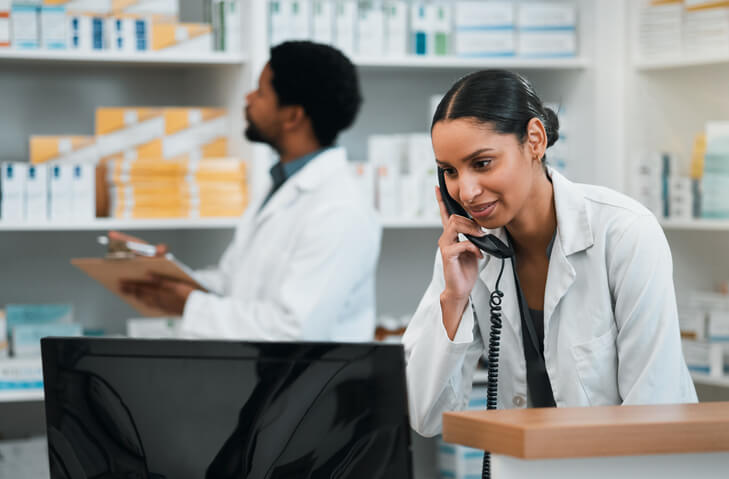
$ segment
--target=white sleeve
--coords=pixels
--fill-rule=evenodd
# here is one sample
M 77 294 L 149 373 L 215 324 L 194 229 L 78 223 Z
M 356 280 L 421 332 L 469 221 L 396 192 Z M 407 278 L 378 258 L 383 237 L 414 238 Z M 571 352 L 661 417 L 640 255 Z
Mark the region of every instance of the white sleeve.
M 672 257 L 663 230 L 651 214 L 636 219 L 608 249 L 608 269 L 618 333 L 617 340 L 618 364 L 618 389 L 624 404 L 650 404 L 696 402 L 696 393 L 686 365 L 682 351 L 675 294 L 672 276 Z
M 452 342 L 448 336 L 443 324 L 440 303 L 440 295 L 445 285 L 440 250 L 436 256 L 433 277 L 403 337 L 403 343 L 405 348 L 410 418 L 412 428 L 423 436 L 434 436 L 442 431 L 442 412 L 465 409 L 468 403 L 474 373 L 478 359 L 483 351 L 483 342 L 469 302 Z
M 217 266 L 194 271 L 194 279 L 213 293 L 220 295 L 225 291 L 225 285 L 230 283 L 229 265 L 232 258 L 235 240 L 227 248 Z
M 262 300 L 242 300 L 232 296 L 224 296 L 194 291 L 187 300 L 182 317 L 183 334 L 200 337 L 216 337 L 255 340 L 310 340 L 323 338 L 322 331 L 329 331 L 338 319 L 354 286 L 368 280 L 375 274 L 378 255 L 381 229 L 374 219 L 354 212 L 346 206 L 322 208 L 305 223 L 309 226 L 302 232 L 300 240 L 296 241 L 296 249 L 290 253 L 287 274 L 275 293 Z M 370 324 L 372 330 L 367 334 L 374 335 L 374 324 Z M 367 305 L 373 312 L 375 305 Z

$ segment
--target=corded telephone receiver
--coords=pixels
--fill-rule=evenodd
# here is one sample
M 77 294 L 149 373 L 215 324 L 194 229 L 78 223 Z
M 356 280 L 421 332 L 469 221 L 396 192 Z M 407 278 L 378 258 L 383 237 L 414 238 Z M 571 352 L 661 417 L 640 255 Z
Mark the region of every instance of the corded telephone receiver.
M 470 235 L 465 235 L 470 241 L 486 253 L 501 259 L 513 257 L 514 253 L 513 249 L 509 246 L 505 244 L 493 234 L 489 234 L 481 237 Z M 437 170 L 438 180 L 442 199 L 448 214 L 451 215 L 455 214 L 470 219 L 470 217 L 463 207 L 451 197 L 447 190 L 445 182 L 444 171 L 440 166 Z
M 502 260 L 501 269 L 493 291 L 490 296 L 490 315 L 491 327 L 489 335 L 487 399 L 487 409 L 497 409 L 498 368 L 500 337 L 502 325 L 501 312 L 501 304 L 504 294 L 499 288 L 499 283 L 504 269 L 505 259 L 514 257 L 514 251 L 510 246 L 505 244 L 492 233 L 481 237 L 470 235 L 465 235 L 467 239 L 474 244 L 484 252 Z M 456 214 L 470 219 L 469 215 L 461 205 L 453 199 L 447 191 L 443 168 L 437 167 L 437 173 L 441 197 L 447 212 L 450 215 Z M 484 452 L 482 479 L 490 479 L 490 452 Z

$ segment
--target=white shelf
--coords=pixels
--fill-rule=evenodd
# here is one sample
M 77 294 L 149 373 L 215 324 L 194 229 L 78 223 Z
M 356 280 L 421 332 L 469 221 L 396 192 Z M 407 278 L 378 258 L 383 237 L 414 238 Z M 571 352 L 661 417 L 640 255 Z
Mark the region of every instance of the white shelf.
M 228 229 L 235 228 L 240 218 L 235 218 L 211 218 L 189 219 L 160 219 L 138 220 L 128 220 L 108 218 L 99 218 L 88 222 L 70 223 L 12 223 L 0 221 L 0 231 L 80 231 L 132 230 L 168 230 L 191 229 Z
M 241 54 L 218 52 L 205 53 L 201 52 L 180 53 L 166 52 L 149 52 L 129 53 L 108 51 L 96 52 L 84 52 L 64 50 L 27 50 L 5 49 L 0 48 L 0 62 L 51 62 L 83 64 L 94 63 L 129 65 L 148 65 L 169 66 L 173 65 L 188 66 L 210 66 L 241 65 L 245 63 L 245 57 Z
M 0 391 L 0 403 L 17 402 L 25 402 L 44 401 L 44 392 L 40 389 L 32 389 L 30 390 L 6 391 Z
M 725 55 L 717 56 L 700 56 L 688 58 L 675 58 L 655 59 L 636 61 L 635 66 L 637 70 L 645 71 L 668 70 L 725 64 L 729 66 L 729 56 Z
M 581 70 L 590 67 L 590 61 L 581 57 L 559 58 L 534 58 L 500 57 L 476 58 L 421 56 L 412 55 L 403 57 L 353 57 L 353 62 L 361 68 L 366 69 L 474 69 L 497 68 L 532 70 Z
M 5 382 L 15 383 L 20 382 L 31 383 L 34 385 L 42 381 L 42 365 L 40 356 L 31 358 L 6 358 L 0 359 L 0 383 Z M 7 402 L 42 401 L 44 397 L 44 393 L 42 387 L 34 387 L 32 388 L 14 388 L 0 389 L 0 403 Z
M 708 374 L 694 372 L 690 372 L 695 384 L 708 385 L 714 386 L 729 387 L 729 375 L 725 375 L 720 377 L 709 376 Z
M 729 231 L 729 220 L 694 219 L 690 220 L 661 220 L 660 223 L 665 230 L 678 230 L 701 231 Z

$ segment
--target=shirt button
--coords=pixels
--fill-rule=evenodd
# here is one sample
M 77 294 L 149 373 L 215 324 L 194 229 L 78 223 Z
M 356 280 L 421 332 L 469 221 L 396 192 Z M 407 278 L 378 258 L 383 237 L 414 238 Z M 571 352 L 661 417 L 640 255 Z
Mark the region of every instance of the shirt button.
M 514 396 L 512 401 L 514 406 L 519 407 L 523 407 L 525 403 L 525 399 L 524 397 L 520 395 L 515 395 L 517 396 Z

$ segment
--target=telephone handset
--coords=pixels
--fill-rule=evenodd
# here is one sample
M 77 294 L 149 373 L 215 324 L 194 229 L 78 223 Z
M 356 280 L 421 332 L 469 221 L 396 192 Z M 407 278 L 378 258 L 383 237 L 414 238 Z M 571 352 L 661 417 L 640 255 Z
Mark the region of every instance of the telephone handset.
M 502 260 L 500 273 L 490 297 L 490 318 L 491 326 L 489 334 L 488 360 L 487 409 L 497 409 L 498 368 L 502 322 L 501 315 L 501 304 L 504 293 L 498 288 L 504 269 L 505 259 L 514 257 L 514 251 L 510 246 L 505 244 L 492 233 L 481 237 L 470 235 L 464 236 L 484 252 Z M 463 207 L 453 199 L 447 191 L 443 168 L 437 167 L 437 173 L 441 197 L 448 215 L 456 214 L 471 219 Z M 482 475 L 482 479 L 490 479 L 490 452 L 484 452 Z M 474 317 L 476 313 L 474 308 Z
M 504 243 L 494 235 L 490 234 L 481 237 L 465 234 L 466 238 L 486 253 L 501 259 L 513 257 L 514 253 L 512 248 Z M 447 212 L 450 216 L 454 214 L 470 219 L 470 217 L 463 207 L 451 197 L 447 190 L 445 180 L 443 168 L 438 167 L 437 170 L 438 179 L 441 196 Z

